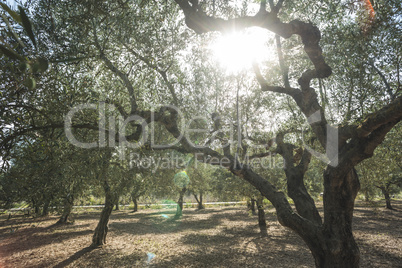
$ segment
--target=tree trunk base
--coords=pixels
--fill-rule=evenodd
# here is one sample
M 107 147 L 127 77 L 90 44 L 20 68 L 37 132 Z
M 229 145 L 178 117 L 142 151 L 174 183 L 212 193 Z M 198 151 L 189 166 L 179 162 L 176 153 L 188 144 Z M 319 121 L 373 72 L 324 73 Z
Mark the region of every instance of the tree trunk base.
M 100 217 L 100 219 L 94 233 L 92 240 L 92 246 L 97 247 L 95 246 L 100 246 L 106 244 L 106 237 L 109 229 L 108 225 L 110 216 L 112 212 L 113 208 L 113 203 L 108 200 L 110 198 L 106 198 L 105 202 L 105 206 L 102 211 Z

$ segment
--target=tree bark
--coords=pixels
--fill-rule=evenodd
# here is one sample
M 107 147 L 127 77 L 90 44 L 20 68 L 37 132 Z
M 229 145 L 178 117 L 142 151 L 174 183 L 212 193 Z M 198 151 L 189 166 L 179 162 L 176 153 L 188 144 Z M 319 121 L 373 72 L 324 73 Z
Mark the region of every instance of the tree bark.
M 110 216 L 112 212 L 114 206 L 118 201 L 118 196 L 112 192 L 112 190 L 108 182 L 107 173 L 109 167 L 111 156 L 111 151 L 107 151 L 106 154 L 102 160 L 100 170 L 98 177 L 103 183 L 103 187 L 105 195 L 105 204 L 100 216 L 100 218 L 96 228 L 95 229 L 92 239 L 92 246 L 98 246 L 106 244 L 106 238 L 108 231 L 108 225 Z
M 92 245 L 95 246 L 99 246 L 105 244 L 106 244 L 106 238 L 108 231 L 108 227 L 109 219 L 113 209 L 115 202 L 110 189 L 109 187 L 105 187 L 105 205 L 101 213 L 100 218 L 100 219 L 94 233 L 92 240 Z
M 343 172 L 339 173 L 339 169 L 328 167 L 324 174 L 324 222 L 322 230 L 322 236 L 323 240 L 320 239 L 320 243 L 319 248 L 310 248 L 315 259 L 316 267 L 359 267 L 360 254 L 359 249 L 354 239 L 352 231 L 352 219 L 353 215 L 354 201 L 357 195 L 360 185 L 357 174 L 354 169 L 342 176 Z
M 119 207 L 119 201 L 117 201 L 115 205 L 115 211 L 119 211 L 120 210 Z
M 257 199 L 258 217 L 258 224 L 260 229 L 260 233 L 262 237 L 266 237 L 268 236 L 267 229 L 267 225 L 265 217 L 265 213 L 263 205 L 263 198 L 261 197 Z

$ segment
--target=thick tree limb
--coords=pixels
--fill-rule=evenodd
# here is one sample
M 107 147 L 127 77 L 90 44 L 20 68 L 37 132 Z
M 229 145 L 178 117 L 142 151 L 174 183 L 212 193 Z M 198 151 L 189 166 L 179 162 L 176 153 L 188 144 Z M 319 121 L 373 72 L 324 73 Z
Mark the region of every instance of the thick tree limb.
M 386 106 L 377 112 L 370 115 L 367 119 L 363 121 L 363 123 L 356 128 L 356 133 L 358 137 L 365 137 L 369 135 L 372 131 L 383 125 L 396 120 L 401 120 L 402 116 L 402 96 L 400 96 L 390 104 Z
M 313 130 L 321 144 L 326 149 L 326 138 L 327 122 L 325 118 L 324 112 L 322 108 L 318 102 L 317 94 L 313 88 L 305 88 L 301 90 L 293 88 L 286 88 L 273 86 L 269 86 L 265 79 L 261 75 L 258 65 L 255 64 L 253 65 L 257 80 L 261 86 L 261 91 L 267 91 L 286 94 L 292 97 L 301 110 L 307 118 L 311 120 L 312 115 L 319 111 L 319 115 L 315 121 L 315 122 L 310 123 Z
M 261 158 L 269 156 L 274 156 L 278 153 L 277 152 L 273 152 L 269 151 L 270 152 L 266 152 L 252 155 L 247 157 L 250 160 L 258 158 Z
M 361 124 L 357 125 L 350 125 L 344 126 L 340 128 L 340 132 L 341 136 L 345 139 L 354 138 L 358 138 L 367 137 L 371 132 L 385 124 L 386 124 L 395 120 L 402 120 L 402 96 L 400 96 L 389 104 L 378 111 L 371 114 L 367 116 L 367 117 Z
M 286 198 L 283 192 L 277 190 L 273 185 L 263 178 L 254 172 L 246 166 L 242 169 L 238 170 L 234 169 L 232 171 L 233 173 L 249 182 L 252 185 L 261 192 L 261 194 L 267 198 L 274 206 L 277 212 L 277 216 L 278 220 L 282 225 L 290 228 L 299 234 L 310 247 L 311 245 L 311 240 L 307 238 L 307 233 L 312 234 L 311 233 L 319 235 L 319 224 L 311 224 L 311 221 L 306 218 L 302 217 L 298 214 L 294 212 Z
M 288 194 L 294 202 L 297 211 L 299 215 L 314 223 L 314 224 L 321 225 L 322 221 L 314 202 L 304 185 L 304 176 L 310 162 L 311 154 L 305 149 L 302 154 L 300 162 L 296 167 L 295 162 L 294 152 L 295 146 L 291 144 L 284 142 L 284 132 L 277 135 L 276 141 L 278 146 L 277 151 L 280 155 L 281 154 L 285 161 L 285 166 L 284 170 L 286 175 L 287 181 Z

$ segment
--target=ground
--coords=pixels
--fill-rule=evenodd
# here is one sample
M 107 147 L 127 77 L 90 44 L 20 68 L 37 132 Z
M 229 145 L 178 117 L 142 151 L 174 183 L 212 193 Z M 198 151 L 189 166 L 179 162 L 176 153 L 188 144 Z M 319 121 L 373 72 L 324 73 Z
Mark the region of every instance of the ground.
M 242 207 L 212 207 L 204 210 L 186 209 L 181 220 L 171 220 L 175 210 L 171 209 L 152 210 L 148 209 L 133 213 L 127 210 L 112 213 L 106 245 L 96 248 L 88 247 L 99 216 L 99 211 L 76 213 L 74 224 L 56 225 L 57 217 L 35 218 L 13 217 L 8 220 L 5 214 L 0 219 L 0 267 L 212 267 L 314 267 L 313 259 L 308 249 L 301 239 L 291 231 L 278 224 L 273 208 L 267 207 L 268 233 L 270 237 L 260 238 L 256 215 L 251 215 Z M 402 246 L 401 237 L 402 201 L 394 201 L 394 211 L 358 202 L 354 214 L 354 233 L 361 252 L 361 267 L 402 267 Z

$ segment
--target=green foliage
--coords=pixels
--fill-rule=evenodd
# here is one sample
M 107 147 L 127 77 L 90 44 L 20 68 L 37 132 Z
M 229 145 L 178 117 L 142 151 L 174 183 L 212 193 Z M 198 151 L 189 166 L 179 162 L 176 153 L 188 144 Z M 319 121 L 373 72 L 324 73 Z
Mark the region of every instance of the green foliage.
M 24 10 L 20 5 L 19 7 L 20 15 L 22 24 L 25 30 L 32 42 L 35 47 L 37 46 L 36 43 L 35 37 L 33 32 L 32 25 L 27 15 Z
M 377 196 L 382 195 L 381 188 L 386 189 L 391 194 L 397 194 L 401 192 L 402 188 L 401 186 L 402 158 L 400 153 L 400 149 L 402 145 L 401 127 L 399 124 L 394 130 L 389 133 L 383 143 L 377 148 L 373 157 L 360 164 L 358 169 L 361 179 L 361 191 L 364 195 L 366 200 L 371 200 Z

